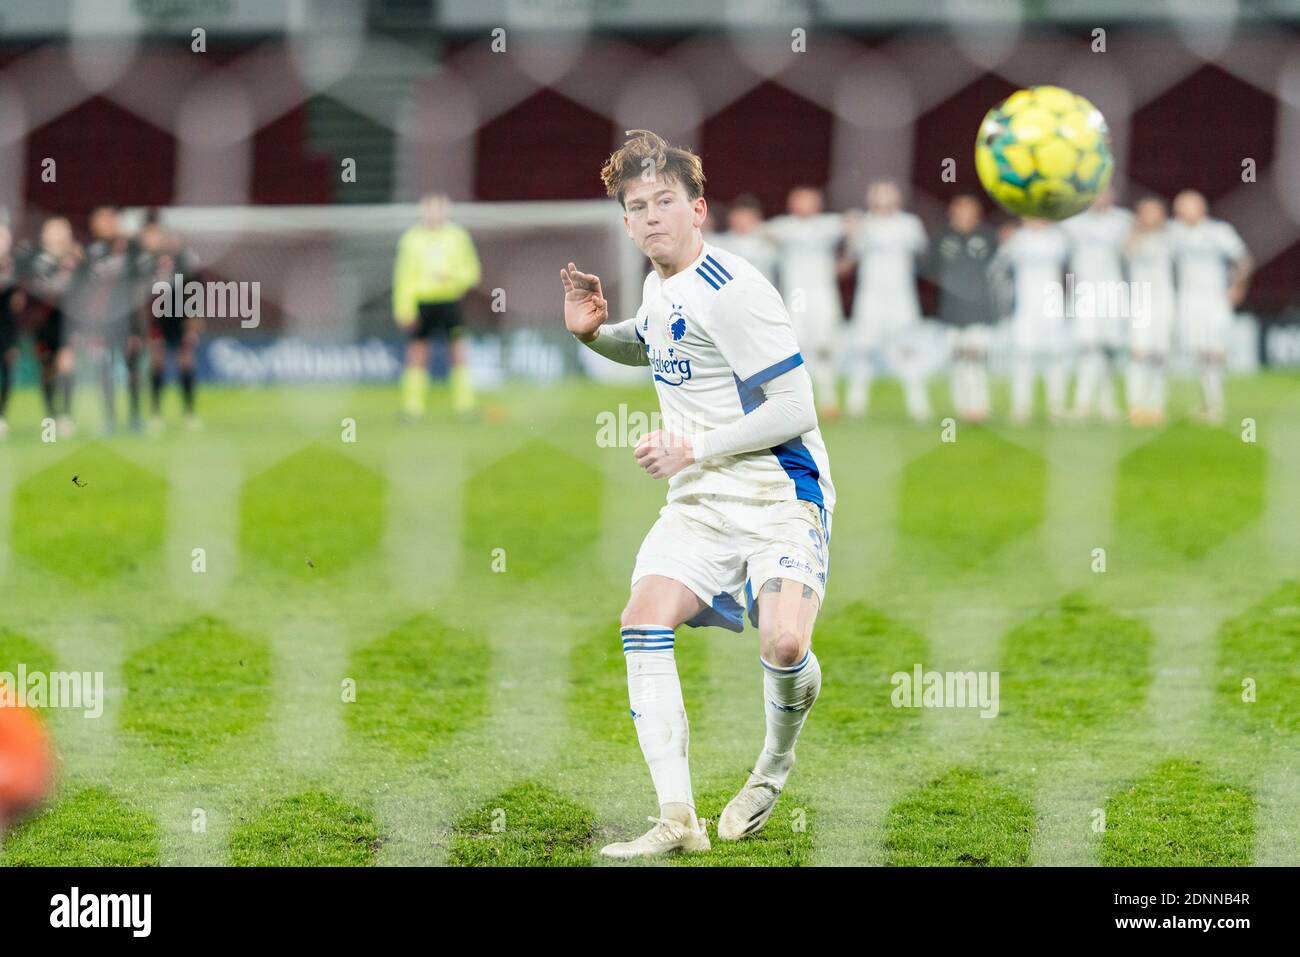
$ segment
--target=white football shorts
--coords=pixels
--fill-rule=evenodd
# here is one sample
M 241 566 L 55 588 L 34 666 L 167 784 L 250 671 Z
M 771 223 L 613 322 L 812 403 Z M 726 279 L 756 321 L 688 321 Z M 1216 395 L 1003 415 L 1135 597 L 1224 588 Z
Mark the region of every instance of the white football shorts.
M 693 627 L 720 626 L 740 633 L 744 629 L 743 614 L 747 608 L 751 623 L 758 627 L 757 596 L 765 583 L 774 577 L 797 581 L 814 589 L 820 605 L 824 598 L 829 555 L 830 513 L 816 503 L 800 500 L 764 502 L 704 496 L 686 496 L 665 505 L 640 547 L 630 584 L 647 575 L 665 576 L 688 586 L 707 607 L 685 624 Z

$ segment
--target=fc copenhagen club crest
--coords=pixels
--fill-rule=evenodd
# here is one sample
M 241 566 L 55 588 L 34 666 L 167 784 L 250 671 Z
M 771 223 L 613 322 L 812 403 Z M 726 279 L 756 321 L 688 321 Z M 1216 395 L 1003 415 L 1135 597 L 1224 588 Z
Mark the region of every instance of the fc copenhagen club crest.
M 666 335 L 666 341 L 675 342 L 681 341 L 685 337 L 687 328 L 687 321 L 681 305 L 674 304 L 667 320 Z

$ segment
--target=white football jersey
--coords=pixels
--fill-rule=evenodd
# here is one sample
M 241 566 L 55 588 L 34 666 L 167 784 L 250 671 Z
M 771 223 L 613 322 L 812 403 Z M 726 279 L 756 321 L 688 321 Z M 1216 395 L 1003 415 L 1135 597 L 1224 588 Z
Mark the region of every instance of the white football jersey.
M 778 260 L 781 288 L 784 295 L 790 298 L 796 289 L 803 289 L 808 296 L 830 295 L 832 290 L 838 299 L 838 284 L 836 274 L 836 248 L 843 235 L 843 220 L 840 214 L 824 213 L 806 217 L 787 215 L 775 217 L 766 224 L 767 231 L 778 244 Z
M 764 401 L 763 384 L 803 362 L 786 307 L 773 285 L 747 260 L 707 242 L 694 263 L 664 281 L 653 269 L 646 278 L 635 328 L 645 346 L 666 429 L 691 434 L 724 426 L 743 417 Z M 806 500 L 832 510 L 835 496 L 825 447 L 819 429 L 814 429 L 773 448 L 713 458 L 690 465 L 668 480 L 668 501 L 687 495 L 712 495 L 762 501 Z
M 1067 219 L 1061 224 L 1071 241 L 1070 269 L 1076 279 L 1091 282 L 1118 282 L 1123 280 L 1122 258 L 1125 244 L 1132 230 L 1134 218 L 1130 211 L 1113 206 L 1103 211 L 1088 210 Z
M 1144 232 L 1135 236 L 1127 255 L 1129 281 L 1148 285 L 1151 291 L 1153 309 L 1163 310 L 1172 308 L 1174 281 L 1173 255 L 1167 226 L 1160 229 Z
M 1206 294 L 1223 298 L 1230 283 L 1229 265 L 1242 259 L 1247 253 L 1246 246 L 1235 229 L 1224 220 L 1205 219 L 1194 226 L 1175 220 L 1169 223 L 1167 228 L 1175 260 L 1179 295 Z
M 1033 321 L 1044 318 L 1061 318 L 1049 315 L 1046 307 L 1052 290 L 1056 290 L 1058 303 L 1063 289 L 1063 271 L 1070 252 L 1069 239 L 1059 226 L 1049 225 L 1037 228 L 1018 228 L 999 249 L 994 260 L 994 268 L 1009 268 L 1013 275 L 1014 302 L 1013 315 L 1018 322 Z
M 857 286 L 860 296 L 877 292 L 891 295 L 908 294 L 915 296 L 914 266 L 915 258 L 925 250 L 927 241 L 922 221 L 912 213 L 900 211 L 888 216 L 869 213 L 864 216 L 852 241 L 852 246 L 859 259 Z

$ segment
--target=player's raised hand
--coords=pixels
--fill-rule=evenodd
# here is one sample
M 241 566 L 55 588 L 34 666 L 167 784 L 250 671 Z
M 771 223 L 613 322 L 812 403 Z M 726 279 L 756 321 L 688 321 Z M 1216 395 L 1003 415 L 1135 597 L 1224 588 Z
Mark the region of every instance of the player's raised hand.
M 564 313 L 566 328 L 582 341 L 589 341 L 594 338 L 600 325 L 608 319 L 608 305 L 603 296 L 598 276 L 578 271 L 574 263 L 570 262 L 560 273 L 565 292 Z

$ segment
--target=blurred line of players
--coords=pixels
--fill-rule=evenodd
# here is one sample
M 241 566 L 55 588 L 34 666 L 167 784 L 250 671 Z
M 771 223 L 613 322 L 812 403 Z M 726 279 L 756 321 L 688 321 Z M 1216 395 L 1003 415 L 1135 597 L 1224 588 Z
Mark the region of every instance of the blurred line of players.
M 708 240 L 748 259 L 781 289 L 812 376 L 822 417 L 839 416 L 839 378 L 845 374 L 844 412 L 859 417 L 867 413 L 876 364 L 892 369 L 902 383 L 908 414 L 919 423 L 931 419 L 924 356 L 917 336 L 922 316 L 915 284 L 919 273 L 939 287 L 938 320 L 949 329 L 951 397 L 960 418 L 977 423 L 991 416 L 988 359 L 994 324 L 1008 323 L 1011 335 L 1011 422 L 1024 423 L 1032 417 L 1036 379 L 1043 377 L 1050 420 L 1122 417 L 1116 389 L 1122 377 L 1129 420 L 1136 425 L 1157 425 L 1165 419 L 1166 369 L 1175 342 L 1196 360 L 1202 387 L 1201 420 L 1219 422 L 1224 416 L 1224 376 L 1233 308 L 1241 302 L 1252 266 L 1246 247 L 1232 225 L 1209 218 L 1205 197 L 1190 189 L 1175 197 L 1173 221 L 1159 197 L 1141 198 L 1134 213 L 1118 207 L 1109 189 L 1086 211 L 1060 223 L 1026 219 L 995 231 L 984 223 L 981 201 L 967 194 L 952 199 L 944 229 L 930 240 L 919 217 L 902 209 L 902 193 L 893 182 L 879 181 L 867 188 L 866 212 L 828 213 L 820 189 L 799 185 L 788 194 L 786 213 L 766 220 L 753 196 L 740 196 L 727 210 L 727 231 L 710 235 Z M 844 315 L 838 280 L 857 270 L 851 315 Z M 1074 402 L 1066 404 L 1071 366 L 1074 373 Z
M 134 236 L 124 229 L 116 206 L 99 206 L 90 213 L 88 243 L 78 243 L 69 219 L 57 215 L 44 220 L 35 241 L 16 243 L 8 225 L 0 225 L 0 440 L 9 432 L 5 414 L 14 381 L 21 337 L 30 336 L 39 366 L 45 418 L 53 420 L 59 438 L 73 433 L 76 360 L 80 354 L 95 368 L 104 407 L 103 427 L 108 434 L 116 430 L 115 374 L 119 357 L 126 363 L 129 401 L 129 427 L 137 432 L 145 427 L 141 411 L 141 368 L 147 351 L 151 390 L 151 429 L 162 428 L 161 398 L 168 353 L 175 354 L 187 426 L 198 427 L 194 411 L 195 359 L 202 320 L 195 309 L 188 315 L 154 315 L 154 285 L 199 280 L 197 261 L 178 236 L 150 215 Z

